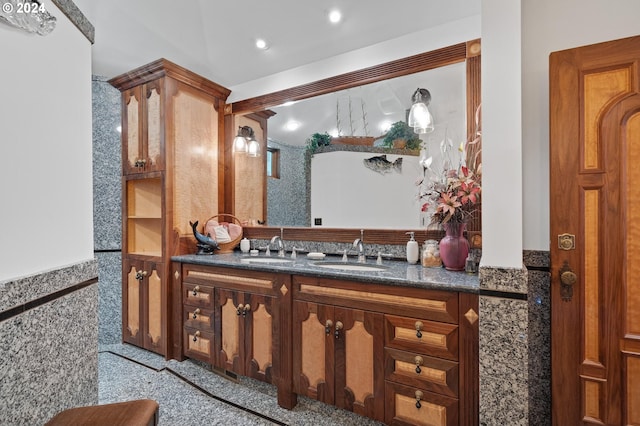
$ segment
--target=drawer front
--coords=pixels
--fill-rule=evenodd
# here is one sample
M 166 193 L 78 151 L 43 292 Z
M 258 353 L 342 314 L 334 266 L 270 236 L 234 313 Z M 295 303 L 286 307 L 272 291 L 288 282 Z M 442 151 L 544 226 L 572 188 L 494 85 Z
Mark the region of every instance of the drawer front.
M 183 304 L 209 309 L 213 309 L 214 305 L 214 288 L 209 286 L 189 283 L 183 283 Z
M 457 426 L 459 417 L 458 412 L 458 402 L 456 399 L 436 394 L 419 389 L 390 382 L 386 382 L 385 391 L 385 422 L 389 425 L 408 425 L 431 426 Z
M 392 348 L 458 361 L 458 326 L 450 324 L 429 321 L 412 318 L 389 315 L 385 315 L 385 346 Z
M 206 331 L 213 331 L 214 323 L 214 315 L 213 310 L 189 305 L 183 305 L 183 322 L 184 326 Z
M 458 388 L 459 372 L 458 363 L 428 356 L 389 348 L 385 348 L 385 379 L 417 388 L 453 397 L 458 397 Z
M 184 327 L 183 334 L 183 347 L 184 355 L 190 358 L 198 359 L 209 364 L 214 364 L 214 333 L 210 331 L 199 330 L 188 327 Z

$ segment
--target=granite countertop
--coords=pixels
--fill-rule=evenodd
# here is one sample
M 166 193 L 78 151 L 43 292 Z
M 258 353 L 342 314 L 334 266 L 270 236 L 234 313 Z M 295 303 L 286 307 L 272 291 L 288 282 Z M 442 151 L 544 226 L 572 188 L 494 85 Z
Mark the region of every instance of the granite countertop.
M 410 266 L 406 261 L 392 260 L 383 260 L 384 271 L 369 270 L 363 271 L 332 269 L 319 266 L 315 263 L 330 262 L 341 262 L 343 256 L 335 256 L 329 255 L 323 260 L 312 260 L 307 258 L 306 254 L 298 254 L 295 260 L 290 258 L 290 253 L 284 258 L 279 258 L 273 254 L 269 258 L 289 260 L 285 263 L 248 263 L 253 259 L 267 258 L 262 251 L 258 256 L 251 256 L 237 251 L 229 254 L 199 255 L 184 255 L 171 257 L 172 261 L 192 264 L 212 266 L 232 267 L 237 269 L 270 272 L 282 273 L 357 281 L 371 283 L 439 290 L 457 291 L 479 293 L 479 280 L 477 274 L 468 274 L 464 272 L 452 272 L 441 267 L 435 268 L 423 267 L 419 264 Z M 367 258 L 367 265 L 376 266 L 376 259 Z M 354 257 L 349 257 L 348 264 L 359 265 Z

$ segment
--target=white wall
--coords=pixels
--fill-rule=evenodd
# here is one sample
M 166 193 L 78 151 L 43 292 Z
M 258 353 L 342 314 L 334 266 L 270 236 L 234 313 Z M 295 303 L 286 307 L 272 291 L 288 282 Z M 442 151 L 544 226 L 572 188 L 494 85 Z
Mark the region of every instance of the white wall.
M 56 28 L 47 36 L 32 35 L 0 24 L 0 50 L 2 54 L 2 65 L 0 69 L 0 234 L 0 281 L 60 267 L 93 258 L 91 92 L 91 44 L 55 5 L 48 1 L 43 4 L 57 19 Z
M 616 0 L 612 2 L 597 0 L 522 0 L 522 138 L 524 191 L 524 249 L 548 250 L 550 238 L 549 231 L 549 175 L 548 171 L 549 143 L 549 128 L 548 57 L 551 52 L 640 34 L 640 0 Z

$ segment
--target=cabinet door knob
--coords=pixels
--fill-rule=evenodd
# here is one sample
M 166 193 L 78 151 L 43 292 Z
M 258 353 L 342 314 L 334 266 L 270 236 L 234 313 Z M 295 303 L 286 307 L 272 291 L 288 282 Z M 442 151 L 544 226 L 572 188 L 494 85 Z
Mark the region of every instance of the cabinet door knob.
M 197 331 L 194 333 L 193 342 L 196 342 L 198 338 L 200 335 L 200 331 Z
M 328 319 L 325 324 L 325 332 L 328 336 L 330 334 L 332 326 L 333 326 L 333 322 L 332 321 Z
M 417 338 L 421 338 L 422 336 L 423 323 L 420 321 L 416 321 L 415 326 L 416 332 L 416 336 Z
M 415 362 L 416 368 L 415 370 L 417 374 L 420 374 L 421 372 L 421 368 L 420 368 L 423 364 L 423 359 L 421 356 L 416 356 L 415 358 Z
M 196 308 L 193 312 L 193 319 L 197 319 L 198 314 L 201 312 L 200 309 L 201 308 Z
M 343 327 L 343 323 L 341 321 L 337 321 L 335 325 L 335 338 L 338 339 L 339 337 L 340 331 Z
M 243 312 L 243 305 L 241 304 L 240 303 L 237 307 L 236 311 L 238 316 L 240 316 Z
M 251 308 L 249 304 L 245 304 L 242 312 L 242 316 L 245 317 L 246 317 L 247 313 L 250 312 Z
M 148 275 L 147 271 L 136 271 L 136 279 L 139 281 L 141 281 Z
M 193 289 L 193 296 L 197 296 L 198 292 L 200 291 L 200 287 L 199 286 L 195 286 Z
M 419 409 L 421 408 L 421 402 L 420 402 L 423 396 L 423 392 L 418 390 L 415 393 L 416 402 L 415 406 Z

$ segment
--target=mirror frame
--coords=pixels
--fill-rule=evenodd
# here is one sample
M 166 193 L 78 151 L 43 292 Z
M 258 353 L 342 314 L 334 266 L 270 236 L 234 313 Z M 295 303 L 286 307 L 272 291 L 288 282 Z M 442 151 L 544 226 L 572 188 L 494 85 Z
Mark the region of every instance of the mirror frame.
M 476 130 L 473 118 L 481 101 L 481 39 L 476 39 L 343 74 L 302 85 L 228 104 L 225 108 L 225 114 L 242 115 L 259 112 L 289 101 L 296 101 L 341 90 L 428 70 L 456 63 L 466 62 L 466 97 L 467 139 L 472 138 Z M 283 227 L 284 238 L 288 240 L 331 242 L 350 242 L 360 237 L 360 230 L 348 228 L 294 227 Z M 414 231 L 419 242 L 430 238 L 439 239 L 444 235 L 443 231 L 437 231 L 421 229 L 365 229 L 364 234 L 366 243 L 379 244 L 405 244 L 407 240 L 406 231 Z M 275 235 L 279 235 L 281 227 L 258 226 L 245 228 L 244 233 L 247 238 L 268 239 Z M 477 214 L 467 227 L 467 235 L 472 247 L 481 247 L 481 214 Z

